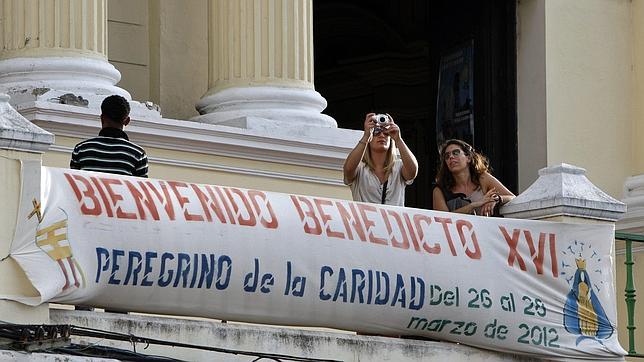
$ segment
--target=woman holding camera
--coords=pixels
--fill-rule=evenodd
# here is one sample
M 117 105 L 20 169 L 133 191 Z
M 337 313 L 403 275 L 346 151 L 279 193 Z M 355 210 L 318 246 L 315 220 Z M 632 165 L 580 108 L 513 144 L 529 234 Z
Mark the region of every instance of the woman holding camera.
M 405 187 L 413 182 L 418 170 L 418 162 L 401 137 L 400 128 L 389 114 L 382 114 L 368 113 L 365 118 L 363 135 L 354 149 L 350 152 L 345 161 L 343 169 L 344 173 L 344 183 L 350 186 L 353 198 L 356 201 L 404 206 L 405 194 Z M 396 159 L 395 148 L 399 150 L 400 158 Z
M 436 179 L 436 186 L 433 191 L 433 206 L 435 210 L 487 216 L 492 216 L 496 207 L 503 205 L 513 199 L 515 195 L 505 187 L 502 183 L 489 173 L 489 167 L 487 158 L 477 152 L 466 142 L 454 138 L 445 142 L 441 147 L 441 154 L 442 161 Z

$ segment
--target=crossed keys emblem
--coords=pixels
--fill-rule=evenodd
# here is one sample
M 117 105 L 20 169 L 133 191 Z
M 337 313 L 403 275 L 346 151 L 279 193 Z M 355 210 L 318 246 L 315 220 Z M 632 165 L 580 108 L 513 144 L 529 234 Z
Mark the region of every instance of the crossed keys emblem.
M 73 257 L 73 254 L 67 236 L 67 220 L 65 219 L 56 222 L 44 228 L 38 228 L 36 235 L 36 242 L 37 246 L 47 253 L 48 256 L 57 262 L 65 278 L 65 283 L 63 290 L 68 289 L 72 284 L 76 287 L 80 287 L 80 282 L 77 277 L 76 268 L 78 266 L 76 261 Z M 34 198 L 32 202 L 34 209 L 28 214 L 27 219 L 31 219 L 33 216 L 37 216 L 39 227 L 43 220 L 43 214 L 41 210 L 41 203 Z M 65 263 L 69 266 L 69 271 Z

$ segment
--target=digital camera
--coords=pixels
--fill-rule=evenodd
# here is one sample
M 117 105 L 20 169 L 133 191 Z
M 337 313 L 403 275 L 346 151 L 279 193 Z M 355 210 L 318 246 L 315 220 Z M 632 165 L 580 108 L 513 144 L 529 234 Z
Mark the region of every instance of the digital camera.
M 388 115 L 386 114 L 377 114 L 372 117 L 377 126 L 383 126 L 387 125 L 390 121 L 390 119 Z

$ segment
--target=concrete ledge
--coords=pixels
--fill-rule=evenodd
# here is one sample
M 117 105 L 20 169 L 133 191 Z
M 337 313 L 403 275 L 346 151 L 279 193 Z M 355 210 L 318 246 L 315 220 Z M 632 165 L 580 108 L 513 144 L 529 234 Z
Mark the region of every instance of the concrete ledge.
M 49 353 L 28 353 L 16 351 L 4 350 L 0 350 L 0 361 L 25 362 L 29 361 L 30 362 L 36 361 L 45 362 L 106 362 L 110 361 L 117 362 L 119 360 L 104 358 L 82 357 L 82 356 L 65 355 Z
M 217 125 L 163 118 L 140 117 L 132 112 L 132 121 L 126 129 L 130 138 L 143 147 L 149 147 L 246 159 L 255 161 L 272 162 L 325 169 L 340 170 L 347 155 L 353 148 L 362 135 L 362 131 L 328 127 L 319 127 L 291 125 L 285 128 L 285 123 L 268 121 L 251 117 L 244 117 L 237 119 L 235 125 Z M 100 129 L 99 109 L 79 107 L 42 101 L 21 104 L 17 109 L 29 121 L 58 136 L 72 137 L 84 139 L 95 136 Z
M 501 213 L 506 217 L 524 219 L 542 219 L 565 216 L 616 222 L 626 211 L 626 205 L 608 195 L 591 183 L 585 175 L 587 170 L 571 165 L 563 163 L 558 165 L 539 170 L 539 177 L 531 186 L 501 209 Z
M 54 135 L 38 127 L 30 122 L 9 105 L 9 96 L 0 92 L 0 148 L 18 150 L 39 153 L 44 153 L 54 141 Z
M 192 320 L 142 315 L 103 313 L 98 312 L 58 310 L 52 309 L 50 313 L 51 324 L 69 324 L 157 339 L 214 347 L 237 350 L 280 354 L 301 357 L 353 361 L 537 361 L 532 358 L 483 350 L 449 342 L 439 342 L 370 336 L 359 336 L 349 333 L 241 324 L 223 323 L 207 320 Z M 182 348 L 152 345 L 143 350 L 144 346 L 138 345 L 137 352 L 194 361 L 251 361 L 253 357 Z M 132 350 L 132 344 L 128 342 L 101 340 L 99 344 Z M 83 338 L 74 341 L 78 343 L 96 343 L 95 339 Z

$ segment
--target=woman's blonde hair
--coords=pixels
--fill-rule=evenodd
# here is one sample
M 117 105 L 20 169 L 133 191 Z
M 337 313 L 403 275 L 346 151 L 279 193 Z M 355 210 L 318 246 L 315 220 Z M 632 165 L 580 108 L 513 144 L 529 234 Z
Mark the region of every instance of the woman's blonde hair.
M 444 142 L 440 149 L 440 156 L 441 162 L 436 179 L 436 184 L 445 190 L 450 190 L 455 184 L 455 180 L 452 174 L 447 167 L 444 155 L 446 148 L 450 145 L 456 145 L 463 151 L 465 155 L 470 157 L 471 160 L 469 164 L 470 178 L 474 184 L 480 186 L 479 178 L 483 174 L 490 171 L 489 162 L 485 156 L 475 151 L 473 147 L 464 141 L 456 139 L 451 139 Z
M 396 156 L 394 152 L 395 148 L 395 141 L 392 139 L 390 139 L 390 144 L 386 154 L 384 168 L 385 173 L 385 177 L 388 177 L 393 167 L 395 162 Z M 367 147 L 367 149 L 363 156 L 362 161 L 368 166 L 371 171 L 375 171 L 375 166 L 371 156 L 371 152 L 370 141 Z

